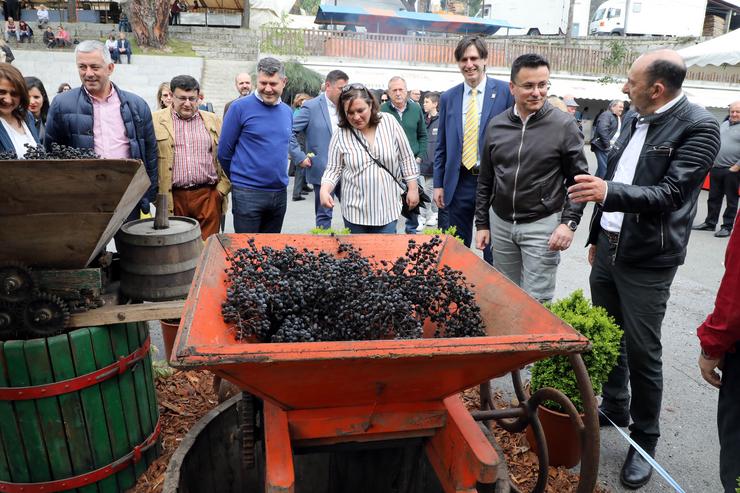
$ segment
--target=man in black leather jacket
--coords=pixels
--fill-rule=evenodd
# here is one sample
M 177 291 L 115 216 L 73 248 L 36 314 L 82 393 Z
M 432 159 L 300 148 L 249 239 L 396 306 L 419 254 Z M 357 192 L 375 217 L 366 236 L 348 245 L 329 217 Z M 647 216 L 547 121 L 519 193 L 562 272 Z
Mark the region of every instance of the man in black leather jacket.
M 569 248 L 585 207 L 567 200 L 566 185 L 574 184 L 574 176 L 589 172 L 583 149 L 583 136 L 573 116 L 552 106 L 546 101 L 550 74 L 548 62 L 538 54 L 526 54 L 517 58 L 512 65 L 510 89 L 515 101 L 514 106 L 494 117 L 486 130 L 476 193 L 475 223 L 476 227 L 476 245 L 480 250 L 490 243 L 493 256 L 493 265 L 503 274 L 539 301 L 550 301 L 554 294 L 557 269 L 561 251 Z M 494 213 L 488 217 L 491 207 Z
M 591 149 L 597 157 L 597 167 L 596 176 L 602 178 L 605 176 L 608 153 L 613 143 L 618 137 L 617 133 L 621 126 L 621 118 L 624 108 L 624 103 L 620 100 L 614 100 L 609 103 L 609 108 L 598 115 L 594 124 L 593 134 L 591 140 Z
M 605 307 L 624 331 L 619 360 L 603 389 L 602 413 L 619 426 L 627 426 L 632 418 L 631 438 L 653 457 L 659 436 L 659 419 L 663 387 L 660 334 L 671 285 L 678 266 L 683 263 L 702 181 L 711 167 L 720 145 L 719 126 L 714 117 L 704 109 L 688 101 L 680 90 L 687 68 L 675 50 L 660 50 L 642 55 L 632 64 L 623 92 L 629 95 L 636 113 L 624 121 L 621 135 L 609 153 L 606 180 L 586 175 L 576 177 L 576 183 L 568 191 L 573 202 L 596 202 L 588 243 L 592 269 L 589 280 L 594 304 Z M 628 488 L 639 488 L 649 481 L 653 470 L 647 461 L 631 446 L 619 477 Z M 628 382 L 632 392 L 631 403 Z M 603 425 L 608 422 L 600 416 Z

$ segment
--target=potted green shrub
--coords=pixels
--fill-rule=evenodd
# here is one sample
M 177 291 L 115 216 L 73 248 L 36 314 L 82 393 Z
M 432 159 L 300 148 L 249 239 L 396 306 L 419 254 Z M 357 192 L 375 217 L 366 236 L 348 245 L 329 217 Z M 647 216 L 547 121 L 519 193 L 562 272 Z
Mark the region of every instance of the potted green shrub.
M 589 300 L 584 297 L 582 290 L 577 290 L 566 298 L 544 305 L 550 310 L 584 336 L 588 338 L 592 345 L 590 350 L 582 354 L 595 394 L 599 395 L 610 373 L 617 361 L 622 331 L 604 308 L 593 306 Z M 575 466 L 580 460 L 580 445 L 578 436 L 570 421 L 568 416 L 558 404 L 552 401 L 545 401 L 537 411 L 545 432 L 551 465 Z M 584 412 L 583 403 L 577 384 L 576 378 L 567 356 L 558 355 L 535 362 L 531 370 L 530 391 L 533 393 L 542 388 L 549 387 L 559 390 L 569 398 L 580 413 Z M 528 436 L 530 444 L 534 445 L 533 435 L 528 427 Z M 562 452 L 557 450 L 562 444 Z M 553 422 L 555 429 L 550 429 Z

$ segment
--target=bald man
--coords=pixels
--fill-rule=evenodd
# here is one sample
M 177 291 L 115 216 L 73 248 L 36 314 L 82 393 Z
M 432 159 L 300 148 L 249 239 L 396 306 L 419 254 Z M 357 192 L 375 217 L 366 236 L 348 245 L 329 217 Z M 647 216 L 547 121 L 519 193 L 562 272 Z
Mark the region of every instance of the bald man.
M 250 94 L 252 89 L 252 83 L 250 74 L 246 73 L 239 73 L 235 78 L 235 85 L 236 89 L 239 94 L 237 99 L 246 96 Z M 230 106 L 235 100 L 233 100 L 225 104 L 223 115 L 225 116 Z
M 683 264 L 702 182 L 712 165 L 720 147 L 720 132 L 716 119 L 703 108 L 689 102 L 681 90 L 687 67 L 674 50 L 659 50 L 643 54 L 633 63 L 622 91 L 630 97 L 634 111 L 625 119 L 620 136 L 609 153 L 605 179 L 587 175 L 577 176 L 568 191 L 572 202 L 595 202 L 589 237 L 590 287 L 594 304 L 603 307 L 613 316 L 624 331 L 619 359 L 603 389 L 601 411 L 620 427 L 630 425 L 631 437 L 647 454 L 654 456 L 660 434 L 659 421 L 663 387 L 661 329 L 672 282 L 679 265 Z M 631 489 L 639 488 L 649 481 L 653 470 L 645 458 L 630 447 L 620 475 L 621 483 Z M 609 424 L 604 416 L 600 416 L 601 425 Z

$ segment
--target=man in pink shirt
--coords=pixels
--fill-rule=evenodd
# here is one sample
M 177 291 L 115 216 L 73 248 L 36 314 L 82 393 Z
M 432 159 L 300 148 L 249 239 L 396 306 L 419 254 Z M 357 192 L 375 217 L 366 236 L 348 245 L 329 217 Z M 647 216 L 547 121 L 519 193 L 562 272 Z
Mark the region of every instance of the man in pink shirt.
M 80 148 L 92 148 L 101 158 L 116 159 L 139 159 L 145 164 L 151 183 L 149 191 L 139 204 L 142 212 L 149 213 L 149 204 L 156 197 L 157 181 L 157 148 L 150 109 L 146 102 L 138 96 L 117 87 L 110 79 L 115 67 L 108 50 L 100 41 L 86 40 L 77 45 L 75 52 L 77 66 L 82 86 L 63 93 L 54 98 L 48 112 L 44 144 L 49 150 L 54 143 Z M 131 212 L 128 220 L 139 219 L 139 208 Z

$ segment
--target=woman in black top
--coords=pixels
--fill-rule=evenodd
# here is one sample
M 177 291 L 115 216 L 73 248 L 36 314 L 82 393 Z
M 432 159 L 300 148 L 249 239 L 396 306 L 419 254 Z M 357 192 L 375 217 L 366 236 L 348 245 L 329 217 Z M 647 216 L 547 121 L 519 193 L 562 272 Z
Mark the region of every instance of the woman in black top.
M 24 77 L 27 86 L 29 98 L 29 102 L 27 110 L 33 116 L 34 122 L 40 141 L 43 141 L 45 134 L 45 124 L 48 110 L 50 105 L 46 90 L 41 80 L 35 77 Z

